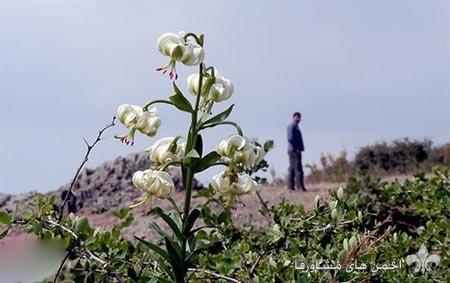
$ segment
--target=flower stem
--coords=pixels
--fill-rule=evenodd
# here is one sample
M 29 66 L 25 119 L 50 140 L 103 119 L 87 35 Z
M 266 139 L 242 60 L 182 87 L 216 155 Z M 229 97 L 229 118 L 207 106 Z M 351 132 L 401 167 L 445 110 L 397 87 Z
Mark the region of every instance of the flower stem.
M 149 109 L 147 108 L 153 104 L 159 103 L 163 103 L 173 105 L 173 103 L 171 101 L 167 100 L 155 100 L 151 101 L 147 103 L 143 106 L 143 110 L 146 111 Z
M 182 239 L 183 237 L 182 246 L 183 266 L 182 270 L 183 274 L 182 278 L 185 278 L 187 273 L 188 267 L 185 261 L 186 259 L 186 249 L 188 238 L 189 231 L 185 231 L 186 221 L 189 215 L 190 210 L 190 206 L 192 191 L 192 185 L 195 173 L 194 170 L 195 162 L 192 162 L 182 170 L 183 176 L 183 183 L 185 186 L 185 199 L 183 215 L 182 220 Z M 197 127 L 198 114 L 200 99 L 201 95 L 197 95 L 196 99 L 195 108 L 192 114 L 192 119 L 190 127 L 186 144 L 186 148 L 185 153 L 189 153 L 196 145 L 198 132 Z M 201 92 L 203 77 L 203 62 L 199 66 L 199 86 L 198 90 L 200 94 Z

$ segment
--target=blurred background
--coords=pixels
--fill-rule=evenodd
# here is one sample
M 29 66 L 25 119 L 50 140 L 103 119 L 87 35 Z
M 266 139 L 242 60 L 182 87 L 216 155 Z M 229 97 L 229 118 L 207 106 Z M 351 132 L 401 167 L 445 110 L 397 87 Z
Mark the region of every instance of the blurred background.
M 321 162 L 321 153 L 338 154 L 345 149 L 349 159 L 364 146 L 380 141 L 391 141 L 398 138 L 431 139 L 436 146 L 450 141 L 450 57 L 449 1 L 397 1 L 292 1 L 286 2 L 264 1 L 191 2 L 143 1 L 122 2 L 116 1 L 1 1 L 1 13 L 0 138 L 0 193 L 20 193 L 32 190 L 49 191 L 67 183 L 73 175 L 85 152 L 83 137 L 90 141 L 96 136 L 98 130 L 109 122 L 120 104 L 128 103 L 141 105 L 153 99 L 166 98 L 171 94 L 171 85 L 167 77 L 154 70 L 168 61 L 156 49 L 156 39 L 164 32 L 189 31 L 206 34 L 206 64 L 214 66 L 235 84 L 235 92 L 231 100 L 217 104 L 216 112 L 234 102 L 236 106 L 230 118 L 241 124 L 246 135 L 260 140 L 275 139 L 275 149 L 266 157 L 281 178 L 286 172 L 288 165 L 286 131 L 293 112 L 298 111 L 303 115 L 300 126 L 305 142 L 304 164 Z M 95 149 L 87 166 L 91 168 L 122 155 L 143 151 L 160 137 L 186 134 L 188 118 L 165 105 L 160 105 L 162 127 L 157 137 L 150 139 L 138 136 L 133 148 L 122 144 L 112 136 L 125 133 L 126 129 L 119 124 L 105 134 L 105 139 Z M 213 150 L 219 141 L 234 133 L 233 129 L 225 127 L 205 134 L 206 146 Z M 197 70 L 180 65 L 178 82 L 184 89 L 187 75 Z M 198 176 L 206 185 L 215 171 Z

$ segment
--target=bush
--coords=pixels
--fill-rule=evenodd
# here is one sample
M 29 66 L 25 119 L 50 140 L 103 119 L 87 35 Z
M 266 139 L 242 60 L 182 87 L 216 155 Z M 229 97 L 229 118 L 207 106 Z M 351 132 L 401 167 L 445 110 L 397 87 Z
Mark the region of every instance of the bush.
M 427 160 L 431 150 L 432 142 L 426 139 L 422 141 L 411 141 L 406 138 L 405 139 L 392 141 L 392 144 L 382 143 L 378 143 L 374 145 L 364 147 L 356 154 L 354 163 L 357 168 L 361 170 L 366 170 L 377 171 L 375 170 L 393 171 L 403 173 L 413 170 L 417 170 L 419 168 L 419 164 Z
M 363 147 L 357 152 L 353 160 L 348 160 L 346 152 L 342 152 L 336 157 L 330 154 L 326 155 L 322 155 L 320 161 L 321 167 L 315 164 L 307 165 L 310 170 L 308 177 L 308 181 L 316 183 L 319 182 L 347 182 L 349 178 L 367 174 L 374 176 L 386 176 L 400 174 L 407 174 L 411 175 L 423 172 L 431 172 L 432 168 L 438 166 L 450 166 L 450 144 L 445 144 L 441 146 L 433 147 L 431 140 L 418 140 L 410 141 L 408 138 L 396 140 L 391 143 L 382 142 Z
M 224 275 L 246 282 L 431 282 L 447 282 L 450 278 L 446 271 L 449 267 L 449 229 L 450 179 L 447 171 L 436 171 L 431 179 L 417 177 L 404 183 L 395 182 L 390 184 L 375 182 L 367 178 L 360 180 L 352 180 L 342 192 L 332 191 L 332 199 L 328 203 L 316 198 L 315 209 L 307 212 L 300 207 L 284 203 L 270 209 L 269 213 L 273 221 L 266 229 L 258 230 L 249 225 L 241 229 L 233 226 L 227 217 L 218 230 L 203 236 L 210 240 L 218 240 L 222 243 L 217 250 L 206 253 L 200 259 L 202 268 L 215 270 Z M 440 256 L 440 264 L 431 266 L 430 272 L 413 272 L 413 266 L 407 266 L 406 257 L 417 253 L 422 244 L 427 248 L 429 253 Z M 340 264 L 341 268 L 334 270 L 306 271 L 296 270 L 296 262 L 298 267 L 304 262 L 309 269 L 310 264 L 323 266 Z M 367 264 L 367 269 L 362 271 L 350 270 L 351 263 Z M 370 271 L 383 264 L 399 267 L 391 270 Z M 193 278 L 200 278 L 209 275 L 204 273 L 198 273 Z

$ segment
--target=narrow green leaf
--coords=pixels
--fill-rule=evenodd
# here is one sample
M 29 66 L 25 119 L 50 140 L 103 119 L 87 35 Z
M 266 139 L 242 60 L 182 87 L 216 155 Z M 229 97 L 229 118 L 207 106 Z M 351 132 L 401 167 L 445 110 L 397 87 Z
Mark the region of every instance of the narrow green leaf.
M 212 124 L 224 121 L 231 113 L 233 109 L 234 105 L 233 103 L 232 105 L 231 105 L 224 111 L 212 117 L 203 123 L 200 124 L 200 128 L 209 124 Z
M 201 135 L 199 134 L 198 133 L 195 147 L 195 149 L 199 155 L 199 157 L 201 157 L 203 152 L 203 140 Z
M 175 211 L 177 212 L 178 216 L 182 217 L 181 216 L 181 212 L 179 208 L 173 198 L 170 197 L 166 199 L 172 204 L 172 205 Z
M 216 151 L 212 151 L 206 155 L 200 160 L 195 169 L 195 171 L 196 173 L 201 172 L 207 169 L 218 161 L 219 161 L 221 157 Z
M 6 237 L 9 231 L 9 228 L 4 231 L 0 233 L 0 240 Z
M 11 223 L 9 214 L 3 211 L 0 211 L 0 223 L 5 225 L 10 226 Z
M 153 221 L 149 223 L 149 226 L 155 230 L 160 236 L 165 237 L 169 237 L 169 235 L 160 228 L 158 224 Z
M 129 266 L 127 269 L 127 273 L 128 277 L 135 281 L 138 281 L 139 279 L 139 278 L 136 272 L 133 268 Z
M 157 276 L 153 277 L 157 279 L 157 282 L 166 283 L 174 283 L 174 282 L 168 279 L 161 277 Z
M 177 246 L 175 242 L 171 241 L 168 237 L 165 237 L 166 248 L 168 253 L 173 270 L 175 270 L 176 275 L 180 272 L 176 272 L 181 270 L 183 266 L 183 262 L 181 252 L 181 247 Z
M 216 249 L 219 247 L 221 247 L 221 243 L 217 241 L 213 241 L 215 242 L 211 242 L 195 250 L 187 256 L 186 261 L 187 263 L 192 264 L 197 260 L 199 255 L 202 253 L 207 251 L 211 249 Z
M 164 259 L 168 262 L 170 262 L 169 256 L 167 252 L 161 248 L 137 236 L 134 236 L 134 238 L 153 251 Z
M 193 149 L 188 153 L 187 153 L 185 157 L 188 158 L 200 158 L 200 156 L 198 152 L 194 149 Z
M 191 113 L 193 112 L 193 109 L 191 104 L 189 101 L 182 93 L 176 85 L 177 84 L 173 83 L 174 91 L 175 91 L 175 95 L 169 97 L 169 99 L 174 105 L 174 106 L 183 111 Z
M 189 215 L 186 220 L 184 230 L 184 235 L 188 235 L 198 217 L 199 217 L 201 213 L 200 212 L 198 209 L 194 209 Z
M 19 207 L 19 205 L 17 202 L 15 206 L 13 213 L 12 211 L 11 219 L 14 220 L 16 219 Z
M 170 216 L 163 212 L 163 211 L 160 207 L 156 207 L 151 210 L 151 213 L 154 213 L 161 217 L 170 227 L 176 236 L 180 241 L 182 241 L 182 237 L 181 232 L 177 224 L 176 223 Z

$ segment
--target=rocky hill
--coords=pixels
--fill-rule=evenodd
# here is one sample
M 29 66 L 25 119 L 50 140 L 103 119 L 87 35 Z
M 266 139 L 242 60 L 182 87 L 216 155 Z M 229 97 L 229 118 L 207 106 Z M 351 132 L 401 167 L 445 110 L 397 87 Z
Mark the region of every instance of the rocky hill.
M 140 192 L 133 186 L 131 180 L 134 173 L 139 170 L 143 170 L 151 165 L 151 161 L 147 153 L 135 153 L 123 157 L 119 157 L 112 161 L 105 162 L 96 168 L 92 169 L 87 168 L 82 171 L 74 185 L 74 197 L 70 203 L 71 209 L 81 213 L 92 214 L 100 214 L 119 207 L 123 207 L 130 204 L 140 196 Z M 17 203 L 21 207 L 26 207 L 29 202 L 37 195 L 36 191 L 18 195 L 0 194 L 0 210 L 12 211 Z M 70 185 L 70 179 L 68 183 L 53 191 L 49 191 L 46 195 L 57 195 L 57 204 L 59 206 Z M 175 183 L 177 190 L 182 190 L 180 169 L 172 169 L 171 174 Z M 203 185 L 196 181 L 194 181 L 194 188 L 199 188 Z

